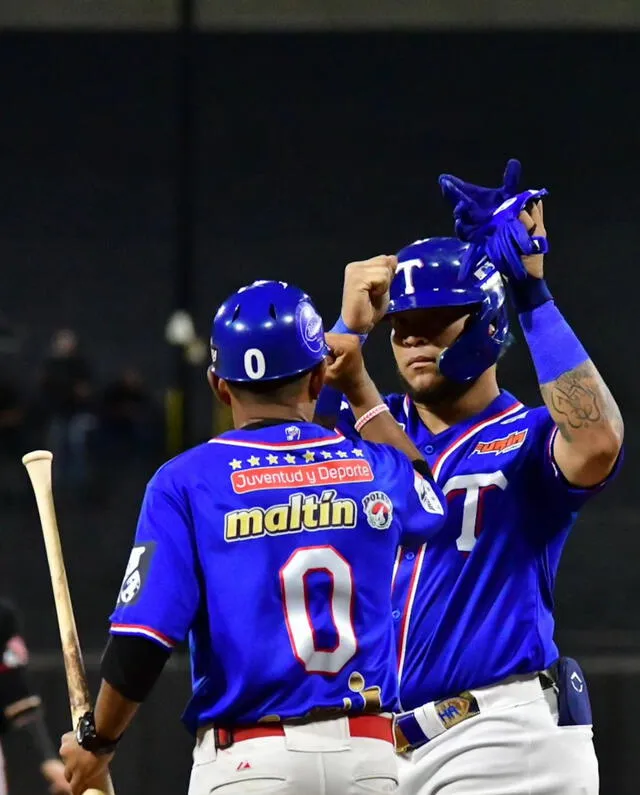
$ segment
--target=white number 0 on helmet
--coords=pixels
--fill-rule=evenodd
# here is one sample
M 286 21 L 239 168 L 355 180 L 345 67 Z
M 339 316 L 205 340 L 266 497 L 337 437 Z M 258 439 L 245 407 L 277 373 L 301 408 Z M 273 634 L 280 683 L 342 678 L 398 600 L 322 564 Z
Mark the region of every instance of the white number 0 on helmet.
M 265 375 L 266 369 L 266 363 L 264 355 L 261 350 L 254 348 L 246 349 L 244 356 L 244 363 L 245 371 L 249 378 L 256 380 L 261 378 Z

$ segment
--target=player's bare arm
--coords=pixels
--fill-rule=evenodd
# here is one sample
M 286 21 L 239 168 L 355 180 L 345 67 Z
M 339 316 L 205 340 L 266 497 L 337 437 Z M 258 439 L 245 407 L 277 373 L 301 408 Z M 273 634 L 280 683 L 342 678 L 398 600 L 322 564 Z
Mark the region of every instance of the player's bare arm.
M 354 335 L 328 333 L 326 337 L 330 352 L 324 382 L 343 393 L 350 404 L 357 422 L 369 415 L 359 432 L 366 441 L 389 444 L 407 455 L 411 461 L 422 460 L 422 455 L 387 409 L 378 389 L 366 370 L 358 337 Z
M 584 487 L 594 486 L 606 478 L 612 470 L 620 451 L 623 439 L 623 420 L 619 409 L 608 387 L 592 361 L 588 359 L 582 363 L 564 372 L 554 380 L 540 384 L 541 395 L 559 431 L 554 440 L 554 455 L 557 465 L 570 483 Z M 546 237 L 544 223 L 542 202 L 537 202 L 529 212 L 524 211 L 518 216 L 529 233 Z M 521 258 L 529 276 L 541 280 L 544 275 L 543 265 L 544 255 L 539 254 Z

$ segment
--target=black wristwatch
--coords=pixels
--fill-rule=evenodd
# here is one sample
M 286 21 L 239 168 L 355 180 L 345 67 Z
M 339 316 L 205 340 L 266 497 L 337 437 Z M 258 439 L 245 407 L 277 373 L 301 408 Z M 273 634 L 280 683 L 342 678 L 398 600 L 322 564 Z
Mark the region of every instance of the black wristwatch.
M 102 738 L 97 734 L 93 712 L 87 712 L 79 719 L 76 731 L 76 738 L 79 745 L 86 750 L 96 755 L 106 755 L 113 752 L 120 738 L 113 740 Z

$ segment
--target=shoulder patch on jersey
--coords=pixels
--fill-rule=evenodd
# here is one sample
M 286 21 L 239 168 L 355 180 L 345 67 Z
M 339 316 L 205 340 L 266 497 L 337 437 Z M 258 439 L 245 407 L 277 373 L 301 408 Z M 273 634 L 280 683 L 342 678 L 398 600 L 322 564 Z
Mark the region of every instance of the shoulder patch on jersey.
M 500 454 L 512 451 L 522 446 L 526 438 L 528 432 L 527 428 L 521 430 L 512 432 L 507 436 L 487 441 L 478 441 L 474 449 L 471 454 Z
M 436 494 L 429 481 L 416 472 L 414 475 L 414 487 L 423 508 L 429 513 L 444 515 L 444 507 Z
M 366 516 L 368 524 L 375 529 L 384 530 L 390 526 L 393 518 L 393 505 L 391 500 L 387 494 L 381 491 L 376 491 L 368 494 L 362 499 L 362 506 Z
M 132 549 L 119 594 L 118 601 L 118 605 L 131 605 L 137 600 L 146 576 L 155 547 L 155 542 L 151 541 L 145 544 L 136 546 Z

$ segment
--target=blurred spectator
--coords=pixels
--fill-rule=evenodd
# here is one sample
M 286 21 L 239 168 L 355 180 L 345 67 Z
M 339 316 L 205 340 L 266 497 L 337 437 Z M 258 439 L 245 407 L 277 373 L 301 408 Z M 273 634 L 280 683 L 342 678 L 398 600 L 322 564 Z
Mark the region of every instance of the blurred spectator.
M 16 366 L 21 347 L 19 338 L 14 328 L 4 315 L 0 314 L 0 454 L 14 456 L 19 450 L 20 446 L 23 442 L 23 431 L 27 415 L 25 403 L 16 384 L 18 380 L 16 370 Z
M 49 785 L 49 792 L 53 795 L 70 795 L 70 787 L 64 777 L 64 768 L 58 757 L 56 747 L 51 740 L 45 724 L 41 699 L 33 690 L 27 674 L 28 656 L 27 647 L 21 635 L 18 616 L 15 607 L 8 601 L 0 598 L 0 738 L 10 732 L 19 732 L 23 735 L 22 741 L 32 747 L 32 758 L 38 762 L 41 774 Z M 2 750 L 0 745 L 0 794 L 6 795 L 7 791 Z
M 74 486 L 86 485 L 88 473 L 88 434 L 95 426 L 95 418 L 92 412 L 92 393 L 90 367 L 80 351 L 75 333 L 68 328 L 56 332 L 52 339 L 50 356 L 44 363 L 41 384 L 41 402 L 47 419 L 49 444 L 56 457 L 61 482 Z
M 138 370 L 132 367 L 127 367 L 121 373 L 104 391 L 102 403 L 102 435 L 108 450 L 115 452 L 140 453 L 144 455 L 152 450 L 157 440 L 158 422 L 158 412 L 150 392 Z
M 18 390 L 14 385 L 1 374 L 0 379 L 0 452 L 14 455 L 18 452 L 22 439 L 22 434 L 25 418 L 25 408 Z

